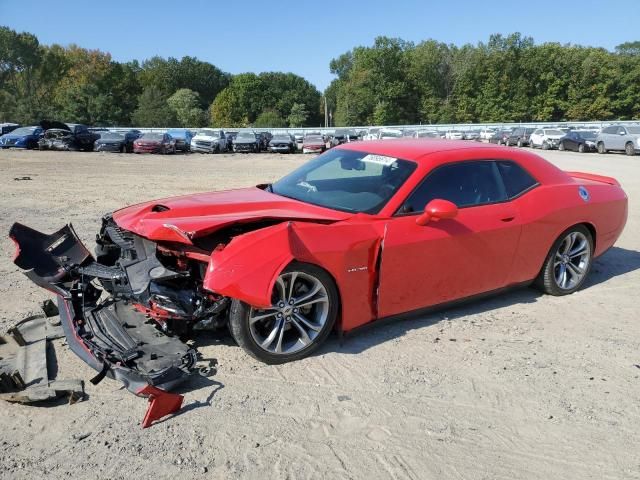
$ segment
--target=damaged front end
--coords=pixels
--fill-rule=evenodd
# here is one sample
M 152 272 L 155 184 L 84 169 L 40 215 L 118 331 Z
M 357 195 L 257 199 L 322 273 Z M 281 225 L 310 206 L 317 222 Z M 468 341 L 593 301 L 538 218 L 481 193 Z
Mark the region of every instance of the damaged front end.
M 61 322 L 70 348 L 98 373 L 91 383 L 96 383 L 106 376 L 121 381 L 131 392 L 151 398 L 160 391 L 174 388 L 199 369 L 196 351 L 176 335 L 188 333 L 189 328 L 200 321 L 213 322 L 226 306 L 227 299 L 203 293 L 194 278 L 207 265 L 199 261 L 167 254 L 164 265 L 159 259 L 164 257 L 156 243 L 122 230 L 107 215 L 97 239 L 96 259 L 81 242 L 70 224 L 49 236 L 18 223 L 12 226 L 10 236 L 17 245 L 18 251 L 14 261 L 33 282 L 57 295 Z

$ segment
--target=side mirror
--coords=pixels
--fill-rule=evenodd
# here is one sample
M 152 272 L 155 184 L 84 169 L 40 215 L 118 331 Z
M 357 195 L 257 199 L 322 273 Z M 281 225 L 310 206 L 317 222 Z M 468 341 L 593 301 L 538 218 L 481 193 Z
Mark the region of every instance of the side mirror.
M 416 219 L 416 224 L 422 226 L 426 225 L 431 221 L 437 221 L 443 219 L 450 219 L 456 217 L 458 213 L 458 207 L 452 202 L 441 199 L 432 199 L 426 206 L 423 214 Z

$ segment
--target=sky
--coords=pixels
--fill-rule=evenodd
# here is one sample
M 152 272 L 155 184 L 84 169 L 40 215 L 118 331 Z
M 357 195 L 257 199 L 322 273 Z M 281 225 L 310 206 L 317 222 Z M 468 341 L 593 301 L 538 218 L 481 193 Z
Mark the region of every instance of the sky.
M 0 0 L 0 25 L 35 34 L 43 44 L 76 44 L 82 47 L 110 52 L 116 61 L 142 60 L 156 55 L 179 58 L 188 55 L 207 61 L 230 73 L 273 71 L 293 72 L 304 77 L 323 91 L 333 78 L 329 70 L 330 60 L 355 47 L 371 45 L 375 37 L 382 35 L 418 42 L 429 38 L 458 45 L 487 41 L 492 33 L 508 34 L 516 31 L 534 38 L 536 43 L 555 42 L 596 46 L 612 49 L 624 41 L 640 40 L 638 26 L 640 0 L 615 0 L 610 3 L 597 0 L 472 1 L 468 0 L 345 0 L 339 1 L 243 0 L 239 2 L 212 0 L 171 1 L 115 0 L 101 2 L 66 0 L 56 2 L 28 0 Z

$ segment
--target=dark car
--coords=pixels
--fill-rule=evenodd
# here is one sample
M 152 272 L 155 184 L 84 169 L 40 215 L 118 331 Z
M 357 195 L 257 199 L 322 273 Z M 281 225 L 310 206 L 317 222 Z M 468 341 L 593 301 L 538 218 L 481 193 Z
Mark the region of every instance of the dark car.
M 248 130 L 239 132 L 234 140 L 233 147 L 233 152 L 244 153 L 256 153 L 260 151 L 260 135 L 252 131 Z
M 268 150 L 275 153 L 294 153 L 297 149 L 296 145 L 295 140 L 291 135 L 287 134 L 277 134 L 273 135 L 269 143 Z
M 233 152 L 233 144 L 238 134 L 238 131 L 225 131 L 225 134 L 227 142 L 227 151 L 231 152 L 232 150 Z
M 535 128 L 523 127 L 519 127 L 514 129 L 506 139 L 504 145 L 511 146 L 517 145 L 515 146 L 521 147 L 529 145 L 530 141 L 530 135 L 534 132 Z
M 354 130 L 344 129 L 336 129 L 331 139 L 330 143 L 330 147 L 334 147 L 345 143 L 358 140 L 359 138 L 357 134 Z
M 505 145 L 508 137 L 510 136 L 511 132 L 510 130 L 499 130 L 501 131 L 497 131 L 488 139 L 489 143 L 500 145 Z
M 133 143 L 133 153 L 158 153 L 163 154 L 176 153 L 175 140 L 168 133 L 148 132 L 149 133 L 144 133 L 137 139 Z
M 109 131 L 100 133 L 100 138 L 94 143 L 94 150 L 100 152 L 100 151 L 115 152 L 129 153 L 133 152 L 133 142 L 141 136 L 141 132 L 138 130 L 132 130 L 126 133 L 112 132 Z
M 13 131 L 20 127 L 20 125 L 19 124 L 11 123 L 1 123 L 0 126 L 0 136 L 4 135 Z
M 67 151 L 71 150 L 84 151 L 92 151 L 96 140 L 101 136 L 97 133 L 89 131 L 87 126 L 79 124 L 68 124 L 60 122 L 50 121 L 43 121 L 39 124 L 45 131 L 43 137 L 38 141 L 38 145 L 41 150 L 62 150 Z
M 38 148 L 38 140 L 43 136 L 43 129 L 39 126 L 31 126 L 27 127 L 21 127 L 13 130 L 0 136 L 0 148 L 19 148 L 34 149 Z
M 262 151 L 268 151 L 269 144 L 272 137 L 272 133 L 265 131 L 261 131 L 263 132 L 256 132 L 256 137 L 258 138 L 259 142 L 259 150 Z
M 563 137 L 559 140 L 558 149 L 561 150 L 567 150 L 576 151 L 580 153 L 596 151 L 596 133 L 591 131 L 577 131 L 570 131 Z
M 191 148 L 191 141 L 194 135 L 194 133 L 189 130 L 185 129 L 171 129 L 166 132 L 175 140 L 175 147 L 177 151 L 188 152 Z

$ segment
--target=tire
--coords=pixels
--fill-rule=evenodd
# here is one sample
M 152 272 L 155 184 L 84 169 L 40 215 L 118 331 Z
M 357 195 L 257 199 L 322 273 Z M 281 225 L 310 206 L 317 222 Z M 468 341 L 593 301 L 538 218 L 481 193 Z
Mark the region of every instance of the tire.
M 603 142 L 599 142 L 597 145 L 597 151 L 599 154 L 603 154 L 607 153 L 607 151 Z
M 538 288 L 547 294 L 557 296 L 567 295 L 579 290 L 588 276 L 592 263 L 594 246 L 592 234 L 584 225 L 576 225 L 564 231 L 554 243 L 534 284 Z M 579 252 L 586 252 L 582 255 L 569 256 L 569 252 Z
M 304 358 L 318 348 L 327 338 L 334 326 L 339 310 L 339 298 L 337 289 L 333 280 L 329 274 L 320 268 L 310 264 L 294 262 L 287 267 L 278 278 L 273 294 L 274 307 L 270 309 L 256 309 L 239 300 L 233 300 L 230 308 L 229 323 L 229 330 L 236 343 L 250 355 L 258 360 L 268 364 L 280 364 Z M 313 289 L 319 288 L 318 292 L 310 296 L 314 303 L 303 307 L 298 311 L 294 310 L 296 303 L 291 304 L 287 300 L 291 279 L 293 279 L 294 288 L 307 288 L 308 290 L 293 295 L 289 298 L 299 298 L 301 303 L 308 299 L 303 298 Z M 284 297 L 279 293 L 282 289 L 277 286 L 282 279 Z M 249 322 L 254 317 L 261 317 L 259 321 Z M 303 337 L 302 330 L 307 338 L 302 341 Z M 279 344 L 281 352 L 277 352 Z
M 121 153 L 127 153 L 127 151 L 126 144 L 123 144 L 121 149 Z
M 559 151 L 564 151 L 565 149 L 564 143 L 562 142 L 560 142 L 558 146 Z
M 585 153 L 585 146 L 584 144 L 580 144 L 578 147 L 578 152 L 581 153 Z
M 632 142 L 627 142 L 625 146 L 625 154 L 628 156 L 634 156 L 635 154 L 635 148 Z
M 516 144 L 518 148 L 522 148 L 523 146 L 522 140 L 520 139 L 519 138 Z
M 550 147 L 549 146 L 548 142 L 544 141 L 543 142 L 541 146 L 542 150 L 549 150 Z

